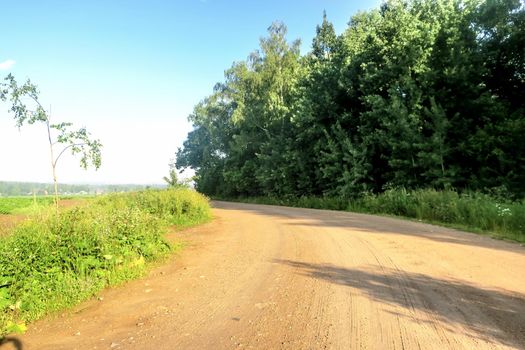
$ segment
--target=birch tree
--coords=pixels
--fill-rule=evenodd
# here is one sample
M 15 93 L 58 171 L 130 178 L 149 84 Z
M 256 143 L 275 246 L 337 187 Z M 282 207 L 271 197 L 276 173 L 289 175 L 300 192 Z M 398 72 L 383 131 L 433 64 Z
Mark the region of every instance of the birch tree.
M 57 175 L 57 165 L 62 156 L 67 152 L 80 157 L 80 166 L 85 169 L 91 166 L 97 169 L 101 166 L 101 151 L 102 145 L 98 139 L 93 139 L 88 131 L 84 127 L 77 129 L 73 129 L 73 124 L 68 122 L 52 123 L 50 113 L 42 105 L 39 99 L 39 89 L 28 79 L 24 84 L 19 85 L 12 74 L 9 74 L 0 85 L 0 100 L 10 102 L 10 108 L 9 112 L 13 114 L 16 126 L 19 128 L 27 124 L 43 124 L 46 131 L 49 146 L 50 162 L 54 186 L 54 201 L 56 209 L 58 210 L 59 193 Z

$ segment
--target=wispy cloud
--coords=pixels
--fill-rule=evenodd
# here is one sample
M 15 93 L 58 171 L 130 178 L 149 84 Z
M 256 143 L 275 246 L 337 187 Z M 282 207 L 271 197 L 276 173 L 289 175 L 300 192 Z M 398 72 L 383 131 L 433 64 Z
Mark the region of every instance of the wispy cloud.
M 8 59 L 8 60 L 1 62 L 0 63 L 0 70 L 6 70 L 11 68 L 16 62 L 14 60 Z

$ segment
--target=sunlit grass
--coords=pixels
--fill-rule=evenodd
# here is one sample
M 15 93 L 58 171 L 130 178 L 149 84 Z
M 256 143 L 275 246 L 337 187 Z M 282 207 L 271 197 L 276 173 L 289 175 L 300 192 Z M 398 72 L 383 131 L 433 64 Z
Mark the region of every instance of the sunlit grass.
M 265 197 L 239 198 L 233 199 L 241 202 L 279 205 L 308 208 L 352 211 L 364 213 L 394 215 L 454 227 L 479 233 L 484 233 L 496 238 L 507 239 L 525 243 L 525 201 L 507 201 L 491 197 L 485 194 L 473 192 L 459 193 L 455 191 L 439 191 L 431 189 L 423 190 L 414 190 L 396 189 L 386 191 L 380 194 L 369 194 L 358 198 L 350 199 L 327 197 L 287 197 L 283 198 Z
M 148 191 L 104 196 L 95 200 L 91 200 L 85 205 L 62 210 L 57 214 L 52 207 L 35 214 L 31 218 L 15 227 L 10 235 L 0 239 L 0 335 L 23 329 L 23 323 L 39 318 L 48 313 L 66 308 L 94 295 L 104 287 L 117 284 L 144 274 L 149 263 L 161 259 L 181 245 L 170 245 L 164 238 L 168 225 L 184 226 L 209 221 L 210 215 L 208 200 L 193 190 L 182 190 Z

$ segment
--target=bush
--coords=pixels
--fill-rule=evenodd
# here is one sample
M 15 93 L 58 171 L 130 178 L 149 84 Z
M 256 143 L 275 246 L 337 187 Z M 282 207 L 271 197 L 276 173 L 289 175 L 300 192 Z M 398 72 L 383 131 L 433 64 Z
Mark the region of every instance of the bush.
M 458 225 L 467 229 L 490 233 L 496 237 L 510 239 L 525 243 L 525 202 L 503 202 L 481 193 L 466 193 L 460 194 L 454 191 L 419 190 L 409 191 L 402 189 L 396 190 L 390 190 L 378 195 L 367 195 L 351 202 L 349 206 L 351 210 L 370 213 L 395 215 L 413 218 L 431 222 Z
M 69 307 L 95 294 L 103 288 L 142 275 L 147 263 L 165 257 L 171 248 L 163 237 L 168 223 L 193 224 L 210 219 L 208 201 L 192 190 L 151 191 L 107 196 L 86 206 L 62 212 L 58 215 L 49 213 L 24 223 L 14 229 L 13 234 L 0 241 L 0 335 L 16 329 L 19 322 L 30 321 L 40 317 L 49 312 Z
M 98 205 L 105 205 L 116 206 L 122 208 L 128 207 L 137 208 L 150 214 L 160 218 L 169 224 L 176 225 L 180 227 L 184 227 L 202 222 L 211 218 L 211 214 L 208 199 L 197 192 L 189 189 L 179 188 L 178 189 L 158 190 L 150 190 L 125 194 L 115 194 L 106 196 L 98 201 Z

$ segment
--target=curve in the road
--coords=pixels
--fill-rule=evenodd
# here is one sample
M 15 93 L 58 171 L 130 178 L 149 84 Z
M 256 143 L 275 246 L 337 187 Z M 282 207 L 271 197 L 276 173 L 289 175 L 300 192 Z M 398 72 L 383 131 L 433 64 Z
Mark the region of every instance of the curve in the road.
M 180 257 L 153 271 L 147 278 L 104 292 L 101 300 L 87 302 L 70 314 L 36 322 L 20 340 L 24 349 L 229 349 L 233 348 L 290 349 L 525 349 L 525 248 L 519 245 L 490 239 L 486 237 L 409 221 L 352 213 L 216 202 L 214 211 L 216 218 L 212 223 L 174 236 L 187 240 L 188 246 Z

